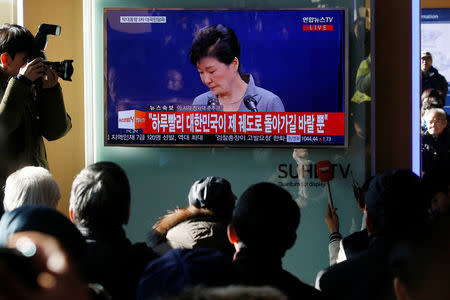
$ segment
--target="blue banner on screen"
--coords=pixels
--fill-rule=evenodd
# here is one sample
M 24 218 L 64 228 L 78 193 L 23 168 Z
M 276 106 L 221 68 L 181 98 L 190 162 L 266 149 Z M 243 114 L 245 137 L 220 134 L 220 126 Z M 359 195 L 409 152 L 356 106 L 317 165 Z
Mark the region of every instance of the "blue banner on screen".
M 208 10 L 145 9 L 104 9 L 105 27 L 105 145 L 167 146 L 171 145 L 293 147 L 298 146 L 347 147 L 347 32 L 346 13 L 345 9 L 325 10 Z M 234 39 L 240 44 L 240 50 L 233 44 Z

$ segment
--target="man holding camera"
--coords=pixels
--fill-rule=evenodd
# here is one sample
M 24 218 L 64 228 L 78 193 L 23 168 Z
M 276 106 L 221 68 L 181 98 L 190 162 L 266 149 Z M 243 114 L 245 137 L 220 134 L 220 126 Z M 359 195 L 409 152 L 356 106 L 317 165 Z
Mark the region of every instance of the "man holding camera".
M 44 64 L 42 58 L 38 57 L 33 59 L 29 57 L 35 47 L 34 38 L 30 31 L 19 25 L 4 24 L 0 26 L 0 152 L 2 161 L 0 175 L 0 185 L 4 182 L 9 173 L 21 167 L 28 165 L 41 166 L 48 169 L 48 165 L 43 137 L 50 141 L 58 139 L 66 134 L 71 128 L 71 120 L 65 109 L 61 87 L 58 82 L 58 75 L 54 70 Z

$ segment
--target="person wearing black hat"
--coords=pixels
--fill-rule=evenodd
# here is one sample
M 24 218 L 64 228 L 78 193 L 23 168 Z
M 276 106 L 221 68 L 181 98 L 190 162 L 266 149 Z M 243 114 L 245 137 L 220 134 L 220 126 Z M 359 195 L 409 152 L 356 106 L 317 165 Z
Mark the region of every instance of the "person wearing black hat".
M 150 244 L 157 253 L 162 255 L 171 249 L 184 248 L 188 249 L 199 248 L 213 248 L 221 251 L 230 256 L 234 253 L 234 249 L 227 239 L 227 226 L 231 218 L 235 203 L 236 197 L 233 193 L 229 182 L 224 178 L 208 176 L 195 182 L 192 186 L 188 195 L 189 207 L 177 208 L 159 219 L 150 233 Z

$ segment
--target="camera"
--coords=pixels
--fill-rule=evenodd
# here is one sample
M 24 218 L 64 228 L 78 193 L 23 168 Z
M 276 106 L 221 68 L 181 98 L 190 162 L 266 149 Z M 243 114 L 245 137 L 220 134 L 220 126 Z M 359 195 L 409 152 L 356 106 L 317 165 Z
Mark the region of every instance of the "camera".
M 71 81 L 71 77 L 74 70 L 72 64 L 73 60 L 65 60 L 61 62 L 51 62 L 46 60 L 46 56 L 44 52 L 48 41 L 48 35 L 52 35 L 59 36 L 61 32 L 61 27 L 57 25 L 46 24 L 42 24 L 38 26 L 38 31 L 34 39 L 34 43 L 30 54 L 28 58 L 28 62 L 38 57 L 42 57 L 44 60 L 44 64 L 49 66 L 54 69 L 60 78 L 67 81 Z

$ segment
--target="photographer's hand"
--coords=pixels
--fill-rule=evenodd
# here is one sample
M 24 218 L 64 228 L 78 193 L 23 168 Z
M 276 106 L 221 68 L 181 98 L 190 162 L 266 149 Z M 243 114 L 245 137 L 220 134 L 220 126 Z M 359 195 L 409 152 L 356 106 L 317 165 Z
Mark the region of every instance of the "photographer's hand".
M 47 75 L 45 79 L 45 76 L 43 80 L 42 88 L 46 89 L 47 88 L 51 88 L 55 86 L 58 82 L 58 78 L 59 78 L 55 70 L 54 70 L 50 67 L 46 65 L 44 65 L 44 73 Z
M 43 77 L 44 68 L 43 59 L 39 57 L 25 64 L 25 65 L 20 68 L 19 73 L 27 78 L 31 81 L 33 82 L 39 78 Z

